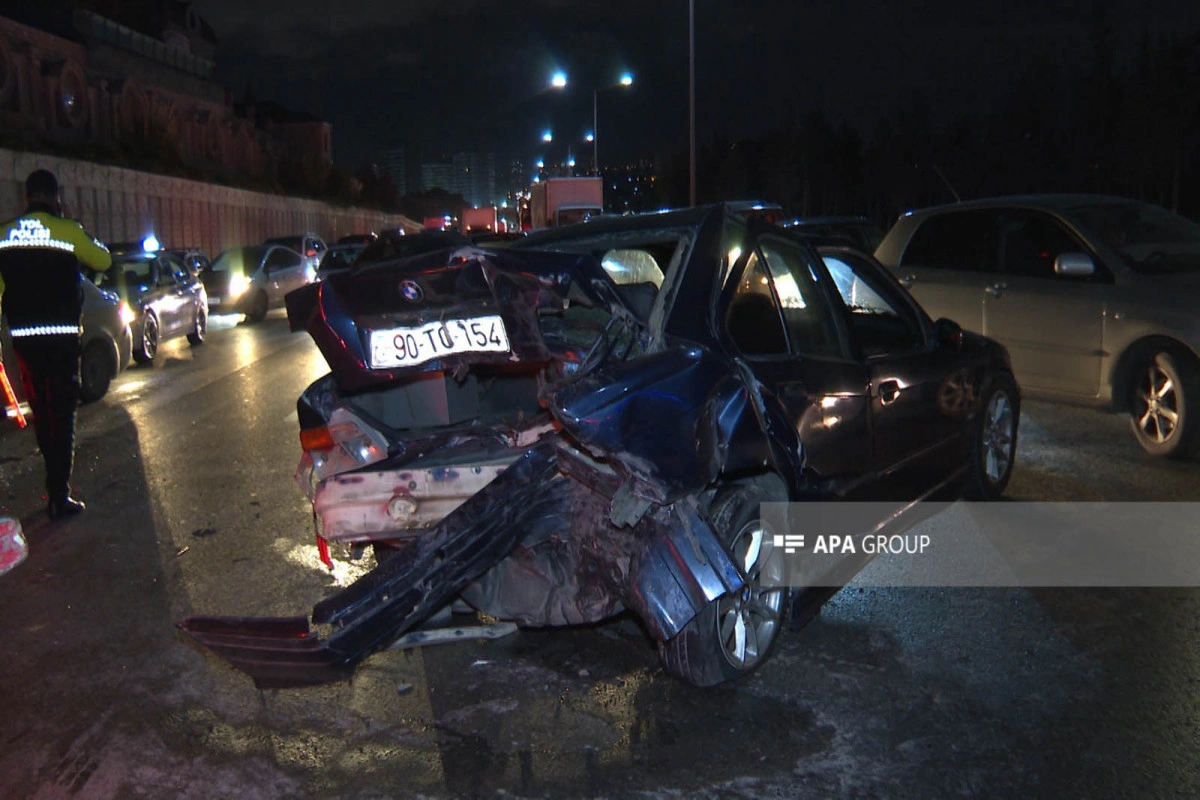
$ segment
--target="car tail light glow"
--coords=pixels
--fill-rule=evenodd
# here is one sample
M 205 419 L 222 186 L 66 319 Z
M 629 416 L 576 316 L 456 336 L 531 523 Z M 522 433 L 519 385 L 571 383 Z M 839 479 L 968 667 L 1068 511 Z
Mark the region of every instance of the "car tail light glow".
M 331 415 L 327 425 L 300 431 L 300 439 L 304 454 L 297 469 L 296 479 L 310 499 L 314 496 L 316 487 L 321 481 L 331 476 L 362 467 L 384 460 L 388 454 L 387 442 L 382 435 L 346 409 L 338 408 Z

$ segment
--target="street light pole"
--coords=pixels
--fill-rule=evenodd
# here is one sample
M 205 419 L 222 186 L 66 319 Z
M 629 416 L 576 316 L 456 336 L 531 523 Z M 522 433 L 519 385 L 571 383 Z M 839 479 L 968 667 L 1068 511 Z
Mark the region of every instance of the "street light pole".
M 689 145 L 689 164 L 690 170 L 689 193 L 689 206 L 696 206 L 696 145 L 695 122 L 695 35 L 694 12 L 694 0 L 689 0 Z
M 599 176 L 600 172 L 598 162 L 598 89 L 593 89 L 593 121 L 592 132 L 593 154 L 593 164 L 596 175 Z

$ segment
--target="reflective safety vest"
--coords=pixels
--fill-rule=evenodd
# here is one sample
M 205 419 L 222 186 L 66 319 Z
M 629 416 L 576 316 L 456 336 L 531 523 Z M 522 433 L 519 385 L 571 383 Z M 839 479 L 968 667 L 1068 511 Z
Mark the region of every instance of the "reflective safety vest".
M 13 338 L 67 335 L 79 335 L 82 311 L 81 264 L 96 270 L 107 270 L 113 262 L 107 248 L 89 236 L 78 222 L 58 216 L 47 208 L 33 207 L 20 217 L 0 226 L 0 303 Z

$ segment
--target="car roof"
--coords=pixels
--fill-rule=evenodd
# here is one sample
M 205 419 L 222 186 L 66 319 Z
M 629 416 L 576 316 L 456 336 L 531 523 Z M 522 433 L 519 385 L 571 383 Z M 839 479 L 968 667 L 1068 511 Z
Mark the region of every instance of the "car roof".
M 1037 194 L 1009 195 L 977 199 L 910 210 L 901 216 L 922 217 L 928 215 L 939 214 L 954 210 L 970 210 L 996 208 L 1024 208 L 1062 212 L 1085 206 L 1101 204 L 1136 204 L 1144 202 L 1130 198 L 1110 195 L 1080 193 L 1047 193 Z
M 678 226 L 690 226 L 698 224 L 715 208 L 710 205 L 684 209 L 617 216 L 602 216 L 580 223 L 536 231 L 513 243 L 513 247 L 519 249 L 586 236 Z

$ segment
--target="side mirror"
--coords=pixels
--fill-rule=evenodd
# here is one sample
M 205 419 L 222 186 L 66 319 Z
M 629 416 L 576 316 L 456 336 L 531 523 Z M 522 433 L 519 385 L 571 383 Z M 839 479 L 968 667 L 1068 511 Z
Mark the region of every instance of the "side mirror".
M 1054 264 L 1054 271 L 1056 275 L 1068 277 L 1086 277 L 1095 274 L 1095 266 L 1090 256 L 1081 252 L 1064 252 L 1057 257 Z
M 963 342 L 963 330 L 959 324 L 947 318 L 939 318 L 934 324 L 935 337 L 939 347 L 956 350 L 961 349 Z

